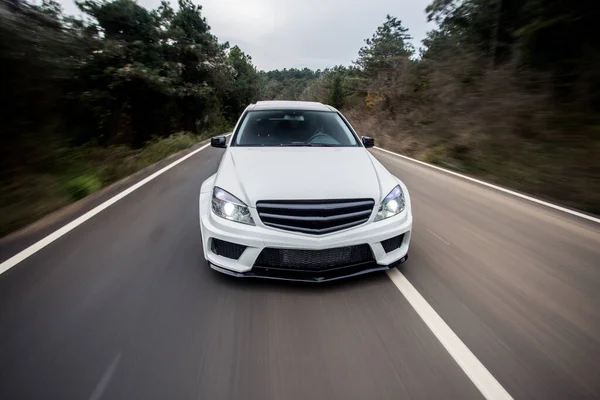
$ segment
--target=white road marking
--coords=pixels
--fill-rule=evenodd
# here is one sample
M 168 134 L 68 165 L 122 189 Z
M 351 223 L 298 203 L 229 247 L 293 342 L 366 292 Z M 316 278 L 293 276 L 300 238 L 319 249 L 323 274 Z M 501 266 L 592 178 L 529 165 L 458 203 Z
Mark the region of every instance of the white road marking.
M 389 277 L 436 337 L 473 383 L 487 400 L 513 400 L 510 395 L 466 346 L 398 269 L 395 268 L 387 271 Z
M 121 357 L 121 353 L 118 353 L 109 365 L 103 374 L 97 385 L 94 391 L 88 400 L 99 400 L 106 389 L 116 369 Z
M 115 203 L 133 192 L 175 166 L 186 160 L 202 150 L 210 146 L 210 142 L 184 156 L 156 172 L 128 188 L 91 210 L 72 221 L 10 258 L 0 264 L 0 275 L 16 265 L 45 247 L 93 217 Z
M 378 147 L 373 148 L 402 158 L 443 172 L 456 176 L 505 193 L 554 209 L 566 213 L 588 220 L 593 222 L 600 223 L 600 218 L 589 215 L 554 204 L 529 196 L 492 184 L 455 172 L 409 157 Z
M 440 236 L 438 235 L 434 232 L 427 228 L 426 229 L 426 230 L 441 241 L 447 245 L 450 245 L 450 243 L 445 240 Z

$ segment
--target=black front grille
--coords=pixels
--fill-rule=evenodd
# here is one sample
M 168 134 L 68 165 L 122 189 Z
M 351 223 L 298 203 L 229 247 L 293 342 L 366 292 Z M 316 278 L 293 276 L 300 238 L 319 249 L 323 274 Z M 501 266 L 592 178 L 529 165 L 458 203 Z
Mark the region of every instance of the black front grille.
M 246 246 L 241 245 L 213 238 L 211 241 L 211 248 L 212 252 L 216 254 L 227 258 L 234 259 L 239 259 L 239 258 L 246 248 Z
M 373 255 L 370 246 L 366 244 L 321 250 L 309 250 L 287 249 L 266 248 L 262 250 L 254 265 L 257 267 L 304 271 L 322 271 L 359 264 L 366 263 L 374 261 Z
M 350 199 L 346 200 L 315 200 L 293 201 L 257 201 L 257 211 L 263 223 L 268 226 L 286 230 L 294 231 L 312 234 L 324 234 L 356 226 L 366 222 L 371 215 L 374 205 L 374 199 Z
M 401 235 L 382 241 L 381 243 L 386 253 L 388 253 L 393 251 L 397 249 L 401 246 L 404 235 L 405 234 L 401 234 Z

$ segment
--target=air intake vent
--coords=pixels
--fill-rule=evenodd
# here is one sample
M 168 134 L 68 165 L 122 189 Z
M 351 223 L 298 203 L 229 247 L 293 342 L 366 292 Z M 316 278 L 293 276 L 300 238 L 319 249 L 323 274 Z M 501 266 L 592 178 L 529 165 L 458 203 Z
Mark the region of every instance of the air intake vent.
M 286 249 L 267 248 L 263 249 L 256 261 L 254 265 L 258 267 L 292 270 L 317 271 L 321 271 L 360 264 L 374 261 L 373 255 L 370 246 L 366 244 L 337 248 L 318 250 Z
M 374 199 L 348 199 L 344 200 L 315 200 L 293 201 L 257 201 L 257 211 L 263 223 L 268 226 L 281 229 L 312 234 L 325 234 L 353 227 L 367 222 L 372 212 L 374 205 Z
M 239 259 L 239 258 L 246 248 L 246 246 L 241 245 L 213 238 L 211 241 L 211 248 L 212 252 L 216 254 L 227 258 L 234 259 Z
M 381 243 L 386 253 L 389 253 L 397 249 L 401 246 L 403 240 L 404 234 L 382 241 Z

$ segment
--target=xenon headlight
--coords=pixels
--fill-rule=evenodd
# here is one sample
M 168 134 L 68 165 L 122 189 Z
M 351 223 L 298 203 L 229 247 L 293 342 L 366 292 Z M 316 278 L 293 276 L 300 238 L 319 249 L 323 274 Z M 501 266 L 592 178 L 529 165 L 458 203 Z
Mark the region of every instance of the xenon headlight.
M 384 199 L 381 203 L 375 218 L 375 221 L 379 221 L 391 217 L 400 213 L 405 209 L 405 201 L 403 192 L 400 186 L 401 185 L 397 185 Z
M 251 225 L 255 225 L 247 205 L 233 195 L 218 187 L 214 187 L 212 201 L 212 211 L 217 215 L 223 218 L 233 221 Z

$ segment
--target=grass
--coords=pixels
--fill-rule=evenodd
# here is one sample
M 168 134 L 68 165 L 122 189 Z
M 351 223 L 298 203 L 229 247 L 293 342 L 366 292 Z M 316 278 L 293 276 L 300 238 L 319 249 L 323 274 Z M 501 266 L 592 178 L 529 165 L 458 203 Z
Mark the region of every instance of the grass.
M 445 159 L 447 158 L 446 153 L 444 146 L 437 145 L 437 146 L 428 149 L 419 156 L 420 159 L 431 164 L 442 165 Z
M 98 147 L 88 146 L 60 149 L 55 151 L 43 171 L 31 171 L 16 176 L 0 188 L 0 237 L 25 226 L 58 209 L 90 195 L 98 190 L 178 152 L 186 149 L 211 136 L 210 134 L 198 135 L 182 132 L 163 138 L 157 138 L 150 141 L 143 148 L 136 150 L 123 146 Z
M 85 174 L 77 177 L 68 182 L 67 186 L 67 190 L 71 198 L 75 200 L 78 200 L 87 196 L 88 195 L 93 193 L 101 188 L 102 184 L 100 180 L 97 175 L 89 174 Z

